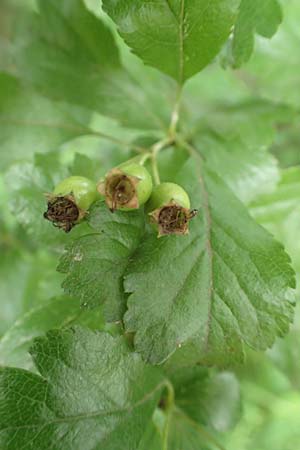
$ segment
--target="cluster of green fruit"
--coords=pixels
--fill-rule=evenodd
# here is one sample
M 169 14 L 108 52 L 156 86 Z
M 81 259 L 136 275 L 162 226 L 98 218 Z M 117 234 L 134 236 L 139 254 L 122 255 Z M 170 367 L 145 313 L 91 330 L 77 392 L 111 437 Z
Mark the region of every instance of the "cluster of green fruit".
M 190 200 L 188 195 L 182 187 L 174 183 L 161 183 L 153 188 L 152 177 L 144 165 L 129 161 L 108 172 L 104 178 L 97 185 L 87 178 L 79 176 L 73 176 L 66 179 L 57 185 L 52 194 L 47 194 L 48 208 L 44 215 L 44 217 L 58 227 L 68 232 L 84 218 L 88 209 L 100 196 L 105 200 L 107 205 L 112 212 L 116 210 L 129 211 L 137 209 L 144 205 L 150 221 L 158 230 L 158 236 L 174 234 L 183 235 L 188 233 L 189 220 L 196 215 L 197 210 L 190 210 Z

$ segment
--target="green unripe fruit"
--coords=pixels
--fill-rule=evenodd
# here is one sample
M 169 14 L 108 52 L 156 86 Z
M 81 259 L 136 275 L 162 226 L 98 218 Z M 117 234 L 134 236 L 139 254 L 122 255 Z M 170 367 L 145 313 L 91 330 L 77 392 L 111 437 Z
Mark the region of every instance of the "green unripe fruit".
M 79 176 L 71 176 L 58 184 L 54 189 L 53 194 L 57 196 L 64 196 L 72 194 L 75 200 L 76 204 L 80 209 L 87 210 L 90 206 L 97 198 L 97 192 L 95 183 L 89 179 L 85 177 Z
M 66 232 L 68 232 L 85 216 L 86 211 L 97 198 L 98 196 L 95 183 L 87 178 L 79 176 L 71 176 L 58 184 L 55 188 L 52 194 L 47 194 L 48 204 L 48 208 L 43 217 L 52 222 L 54 226 L 62 229 Z
M 162 183 L 154 188 L 146 209 L 149 215 L 151 223 L 153 223 L 158 230 L 158 237 L 171 234 L 182 235 L 188 234 L 188 229 L 189 221 L 197 214 L 197 210 L 190 210 L 190 200 L 186 191 L 180 186 L 174 183 Z
M 116 209 L 127 211 L 137 209 L 147 202 L 151 194 L 153 185 L 151 176 L 145 167 L 130 160 L 107 173 L 104 180 L 101 180 L 98 185 L 98 190 L 105 198 L 107 204 L 111 211 L 118 210 Z
M 153 187 L 152 178 L 150 174 L 147 169 L 143 166 L 139 164 L 135 163 L 125 163 L 118 167 L 122 170 L 122 172 L 128 176 L 136 177 L 138 181 L 136 185 L 136 191 L 138 199 L 139 207 L 147 202 L 152 192 Z
M 152 211 L 163 206 L 172 202 L 175 202 L 178 206 L 182 206 L 183 208 L 190 209 L 190 200 L 188 195 L 186 191 L 182 187 L 177 184 L 169 182 L 165 182 L 158 185 L 153 189 L 150 199 L 147 205 L 147 210 Z

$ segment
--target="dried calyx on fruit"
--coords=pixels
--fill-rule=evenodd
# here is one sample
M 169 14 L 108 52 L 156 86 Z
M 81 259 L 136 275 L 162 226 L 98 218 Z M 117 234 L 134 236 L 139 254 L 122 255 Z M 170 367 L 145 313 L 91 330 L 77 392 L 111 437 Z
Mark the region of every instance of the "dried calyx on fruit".
M 62 229 L 66 232 L 69 232 L 76 224 L 80 222 L 85 215 L 87 210 L 97 197 L 96 184 L 87 178 L 79 176 L 72 176 L 59 183 L 51 194 L 46 194 L 48 205 L 47 211 L 44 214 L 44 218 L 52 222 L 54 226 Z
M 137 209 L 142 205 L 148 201 L 152 191 L 152 180 L 151 176 L 144 166 L 135 162 L 129 161 L 113 169 L 106 174 L 105 179 L 100 181 L 97 188 L 100 194 L 105 197 L 106 203 L 112 212 L 118 209 L 127 211 Z
M 190 210 L 190 200 L 188 195 L 182 187 L 174 183 L 162 183 L 154 188 L 151 196 L 146 208 L 151 222 L 158 230 L 158 237 L 174 234 L 177 235 L 186 235 L 189 231 L 189 221 L 199 212 L 196 210 Z

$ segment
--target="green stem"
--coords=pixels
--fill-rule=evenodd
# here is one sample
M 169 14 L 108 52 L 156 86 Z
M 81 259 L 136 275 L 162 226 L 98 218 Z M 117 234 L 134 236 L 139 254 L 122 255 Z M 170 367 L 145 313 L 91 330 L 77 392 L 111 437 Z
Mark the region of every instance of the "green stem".
M 152 155 L 151 164 L 152 162 L 152 172 L 155 186 L 160 184 L 160 177 L 158 167 L 157 160 L 156 156 Z
M 168 444 L 169 430 L 170 426 L 171 412 L 169 411 L 168 410 L 166 422 L 164 430 L 163 439 L 163 446 L 162 450 L 168 450 Z
M 176 95 L 176 99 L 172 113 L 171 117 L 171 121 L 169 129 L 169 134 L 170 138 L 174 140 L 176 133 L 179 120 L 180 109 L 181 105 L 182 89 L 182 85 L 178 85 L 177 93 Z
M 144 165 L 146 161 L 152 157 L 152 153 L 149 151 L 144 153 L 133 157 L 126 161 L 126 163 L 135 163 L 140 165 Z
M 152 157 L 152 154 L 149 152 L 146 153 L 140 157 L 139 162 L 140 165 L 144 165 L 146 161 Z
M 167 379 L 165 381 L 165 387 L 166 387 L 168 392 L 167 403 L 167 408 L 169 408 L 173 406 L 175 402 L 175 394 L 173 386 L 171 382 Z
M 166 414 L 167 418 L 166 419 L 166 423 L 164 428 L 163 439 L 163 449 L 161 450 L 168 450 L 168 441 L 170 424 L 172 413 L 175 403 L 175 394 L 173 386 L 169 380 L 165 380 L 165 388 L 166 386 L 168 392 L 166 408 Z
M 166 147 L 167 147 L 173 143 L 173 138 L 167 138 L 160 141 L 159 141 L 151 147 L 151 151 L 152 171 L 155 185 L 159 185 L 160 183 L 160 179 L 157 161 L 157 157 L 159 152 Z

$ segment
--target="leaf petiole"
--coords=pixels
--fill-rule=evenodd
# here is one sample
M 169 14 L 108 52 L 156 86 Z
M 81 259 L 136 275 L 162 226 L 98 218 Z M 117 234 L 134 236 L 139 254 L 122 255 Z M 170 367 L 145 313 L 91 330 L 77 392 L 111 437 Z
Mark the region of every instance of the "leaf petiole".
M 176 98 L 171 117 L 171 120 L 169 130 L 169 135 L 172 140 L 176 139 L 175 138 L 176 133 L 179 120 L 179 114 L 181 105 L 182 89 L 182 85 L 179 85 L 177 91 Z
M 168 450 L 168 442 L 170 423 L 173 409 L 175 405 L 175 394 L 173 386 L 171 382 L 167 379 L 166 378 L 165 383 L 164 383 L 168 393 L 166 401 L 166 407 L 165 411 L 166 415 L 166 422 L 164 427 L 163 438 L 163 449 L 161 450 Z
M 159 141 L 151 147 L 151 153 L 152 171 L 155 185 L 159 185 L 160 183 L 160 178 L 158 166 L 157 161 L 157 156 L 160 151 L 165 148 L 172 144 L 174 142 L 173 138 L 168 137 Z
M 141 165 L 144 165 L 146 161 L 152 157 L 152 154 L 149 152 L 146 153 L 140 157 L 139 161 L 137 162 Z

